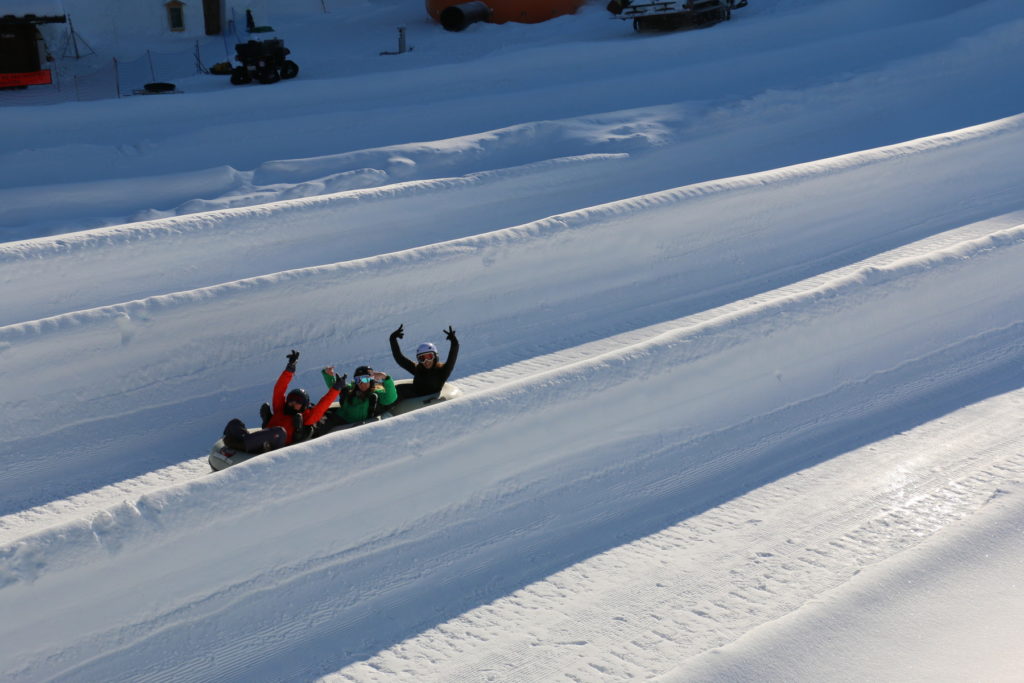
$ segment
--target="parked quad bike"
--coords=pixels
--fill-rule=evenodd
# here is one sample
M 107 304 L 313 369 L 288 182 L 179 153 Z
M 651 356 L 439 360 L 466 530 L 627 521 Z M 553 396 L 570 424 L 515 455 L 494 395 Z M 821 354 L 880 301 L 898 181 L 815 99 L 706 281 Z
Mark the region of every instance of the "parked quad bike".
M 230 79 L 232 84 L 241 85 L 250 83 L 254 80 L 264 84 L 276 83 L 280 80 L 294 78 L 299 73 L 299 67 L 295 62 L 285 58 L 291 51 L 285 48 L 281 39 L 269 39 L 261 41 L 251 40 L 235 45 L 236 52 L 235 59 L 242 64 L 233 68 Z

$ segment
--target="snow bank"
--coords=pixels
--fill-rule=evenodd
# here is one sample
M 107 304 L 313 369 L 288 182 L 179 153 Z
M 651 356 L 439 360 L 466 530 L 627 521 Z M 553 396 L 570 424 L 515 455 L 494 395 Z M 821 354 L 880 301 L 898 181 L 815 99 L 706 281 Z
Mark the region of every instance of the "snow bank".
M 273 192 L 300 197 L 249 207 L 244 199 L 238 199 L 240 207 L 35 239 L 0 244 L 0 271 L 15 287 L 22 279 L 39 274 L 40 267 L 54 276 L 12 301 L 0 322 L 13 323 L 69 311 L 113 304 L 163 293 L 186 290 L 324 261 L 332 252 L 344 261 L 402 248 L 404 240 L 411 246 L 460 236 L 471 230 L 463 222 L 475 203 L 489 207 L 494 193 L 510 191 L 510 181 L 525 178 L 536 183 L 557 182 L 565 172 L 584 177 L 608 171 L 585 168 L 623 159 L 622 155 L 588 155 L 471 174 L 457 178 L 439 178 L 322 195 L 323 184 L 307 193 L 301 186 L 287 185 Z M 386 185 L 388 174 L 372 167 L 321 180 L 325 185 Z M 166 273 L 162 272 L 169 248 L 189 267 Z M 87 278 L 94 284 L 85 290 L 75 284 Z M 104 278 L 114 270 L 117 278 Z M 429 227 L 419 221 L 432 220 Z

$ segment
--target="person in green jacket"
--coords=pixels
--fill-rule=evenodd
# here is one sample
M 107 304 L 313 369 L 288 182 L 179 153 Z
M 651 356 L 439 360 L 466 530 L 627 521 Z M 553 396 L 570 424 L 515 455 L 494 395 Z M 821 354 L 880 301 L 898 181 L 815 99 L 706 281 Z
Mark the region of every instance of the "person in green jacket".
M 342 425 L 358 423 L 379 415 L 384 409 L 396 401 L 398 395 L 393 379 L 385 373 L 375 371 L 367 366 L 359 366 L 353 376 L 353 382 L 348 384 L 339 392 L 339 407 L 328 410 L 323 421 L 318 425 L 317 432 L 321 434 Z M 336 381 L 336 375 L 328 374 L 326 367 L 322 373 L 328 388 L 333 388 Z

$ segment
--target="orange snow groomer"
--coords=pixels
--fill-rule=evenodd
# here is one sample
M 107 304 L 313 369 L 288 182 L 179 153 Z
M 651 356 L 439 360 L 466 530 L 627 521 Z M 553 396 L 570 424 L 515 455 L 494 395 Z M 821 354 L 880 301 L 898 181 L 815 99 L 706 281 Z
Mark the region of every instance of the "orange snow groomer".
M 460 31 L 470 24 L 479 21 L 502 24 L 510 21 L 522 23 L 538 23 L 555 17 L 574 13 L 586 0 L 426 0 L 426 8 L 431 17 L 440 22 L 447 30 Z

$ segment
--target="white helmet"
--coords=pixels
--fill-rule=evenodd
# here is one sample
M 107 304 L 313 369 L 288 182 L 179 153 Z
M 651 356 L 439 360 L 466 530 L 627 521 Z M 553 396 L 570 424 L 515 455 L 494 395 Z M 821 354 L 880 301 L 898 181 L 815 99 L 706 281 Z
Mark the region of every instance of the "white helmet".
M 425 353 L 433 353 L 437 356 L 437 347 L 432 343 L 421 343 L 417 348 L 416 355 L 418 356 Z

